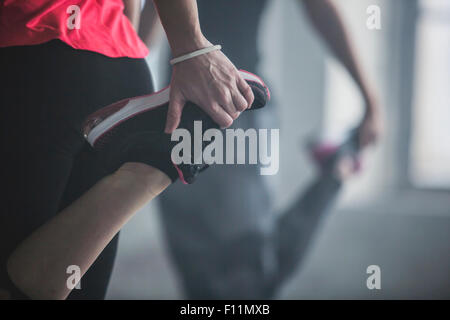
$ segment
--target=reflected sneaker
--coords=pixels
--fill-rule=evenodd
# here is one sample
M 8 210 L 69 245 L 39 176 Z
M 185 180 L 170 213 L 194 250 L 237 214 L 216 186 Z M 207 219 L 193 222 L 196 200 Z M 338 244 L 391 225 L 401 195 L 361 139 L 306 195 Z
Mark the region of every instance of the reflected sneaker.
M 322 173 L 328 173 L 337 174 L 336 170 L 341 171 L 343 170 L 348 171 L 348 175 L 360 172 L 362 167 L 361 162 L 361 157 L 360 153 L 361 149 L 359 142 L 358 129 L 353 129 L 341 143 L 328 142 L 324 141 L 310 143 L 308 146 L 309 152 L 312 159 L 316 164 Z M 340 171 L 339 176 L 346 175 L 341 172 Z
M 102 108 L 89 116 L 83 123 L 82 132 L 85 138 L 94 149 L 110 171 L 117 170 L 124 162 L 142 162 L 152 166 L 166 173 L 173 182 L 178 178 L 185 184 L 190 184 L 194 182 L 198 174 L 207 168 L 206 164 L 193 164 L 195 159 L 191 159 L 190 164 L 184 164 L 176 165 L 171 158 L 171 150 L 179 142 L 171 140 L 171 135 L 164 132 L 169 102 L 170 86 L 160 91 L 149 95 L 125 99 Z M 183 110 L 181 120 L 178 129 L 187 129 L 194 137 L 194 121 L 202 121 L 202 133 L 211 128 L 219 128 L 217 124 L 202 110 L 193 103 L 187 102 Z M 255 97 L 253 104 L 248 110 L 254 110 L 264 107 L 270 98 L 270 92 L 262 80 L 257 76 L 248 72 L 241 70 L 241 75 L 251 87 Z M 211 142 L 203 142 L 203 150 L 207 145 Z

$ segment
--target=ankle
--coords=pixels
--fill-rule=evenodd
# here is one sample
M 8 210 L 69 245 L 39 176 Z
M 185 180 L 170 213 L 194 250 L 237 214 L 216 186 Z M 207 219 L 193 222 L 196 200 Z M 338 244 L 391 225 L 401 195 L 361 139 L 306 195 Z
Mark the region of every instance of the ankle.
M 133 162 L 128 162 L 124 164 L 112 175 L 113 179 L 122 185 L 140 185 L 141 188 L 143 188 L 152 194 L 157 195 L 170 185 L 171 181 L 167 175 L 163 172 L 153 167 L 143 163 Z

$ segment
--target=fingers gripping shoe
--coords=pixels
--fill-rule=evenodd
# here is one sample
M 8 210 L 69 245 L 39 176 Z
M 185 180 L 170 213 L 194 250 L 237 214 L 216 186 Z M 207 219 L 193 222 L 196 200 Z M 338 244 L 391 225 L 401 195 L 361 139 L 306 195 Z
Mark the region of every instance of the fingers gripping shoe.
M 84 136 L 110 171 L 117 170 L 124 162 L 142 162 L 152 166 L 166 173 L 173 182 L 178 178 L 184 183 L 193 183 L 200 172 L 206 169 L 209 165 L 203 164 L 197 165 L 192 157 L 190 163 L 174 164 L 171 158 L 171 150 L 178 143 L 171 140 L 171 135 L 164 132 L 168 110 L 170 91 L 170 86 L 153 94 L 125 99 L 102 108 L 96 112 L 87 117 L 83 124 L 82 131 Z M 202 121 L 202 135 L 206 130 L 219 127 L 206 113 L 193 103 L 188 102 L 183 109 L 179 127 L 188 130 L 193 138 L 194 126 L 194 121 Z M 270 98 L 270 93 L 267 87 L 261 79 L 255 75 L 245 71 L 240 71 L 241 76 L 245 79 L 252 89 L 255 98 L 250 110 L 262 108 Z M 203 149 L 212 142 L 203 142 Z

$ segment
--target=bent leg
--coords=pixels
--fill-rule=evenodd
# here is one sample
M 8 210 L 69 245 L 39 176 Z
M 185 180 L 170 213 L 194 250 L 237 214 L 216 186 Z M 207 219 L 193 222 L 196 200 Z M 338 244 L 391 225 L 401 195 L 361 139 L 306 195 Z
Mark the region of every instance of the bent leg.
M 71 172 L 74 160 L 85 142 L 80 132 L 81 123 L 88 114 L 103 106 L 123 98 L 152 92 L 151 82 L 144 60 L 123 58 L 113 59 L 91 52 L 75 50 L 61 42 L 55 40 L 41 45 L 21 47 L 0 48 L 5 57 L 0 63 L 3 76 L 9 80 L 0 89 L 0 101 L 2 106 L 1 147 L 5 152 L 1 167 L 4 185 L 9 187 L 0 195 L 4 208 L 0 215 L 0 288 L 8 288 L 7 283 L 11 284 L 6 271 L 6 261 L 18 244 L 35 230 L 53 218 L 59 209 Z
M 134 213 L 164 190 L 170 183 L 170 179 L 164 174 L 158 170 L 143 164 L 133 163 L 127 163 L 112 175 L 105 177 L 80 198 L 35 231 L 16 248 L 8 260 L 8 272 L 15 285 L 31 298 L 38 299 L 65 299 L 71 290 L 66 283 L 68 276 L 66 272 L 68 266 L 73 265 L 79 266 L 82 275 L 86 272 L 105 247 Z
M 58 210 L 60 212 L 80 197 L 96 183 L 108 173 L 99 160 L 92 148 L 86 142 L 81 152 L 75 157 L 71 173 Z M 118 233 L 105 248 L 83 277 L 82 283 L 80 287 L 72 291 L 67 299 L 88 300 L 101 300 L 105 298 L 117 251 L 119 235 Z

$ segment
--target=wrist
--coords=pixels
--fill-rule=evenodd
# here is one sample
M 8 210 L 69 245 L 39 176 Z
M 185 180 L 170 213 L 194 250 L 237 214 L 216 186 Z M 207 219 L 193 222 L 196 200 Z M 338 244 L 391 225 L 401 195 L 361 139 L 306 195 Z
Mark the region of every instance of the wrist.
M 171 45 L 172 57 L 178 57 L 203 48 L 210 46 L 212 44 L 199 32 L 197 32 L 191 36 L 184 36 L 178 40 L 173 42 Z
M 379 118 L 380 112 L 379 108 L 377 106 L 371 105 L 367 105 L 366 108 L 363 119 L 367 119 L 369 118 L 372 119 Z
M 369 92 L 365 92 L 363 93 L 363 97 L 365 104 L 366 108 L 365 113 L 369 115 L 378 113 L 379 109 L 379 105 L 378 98 L 375 94 Z

